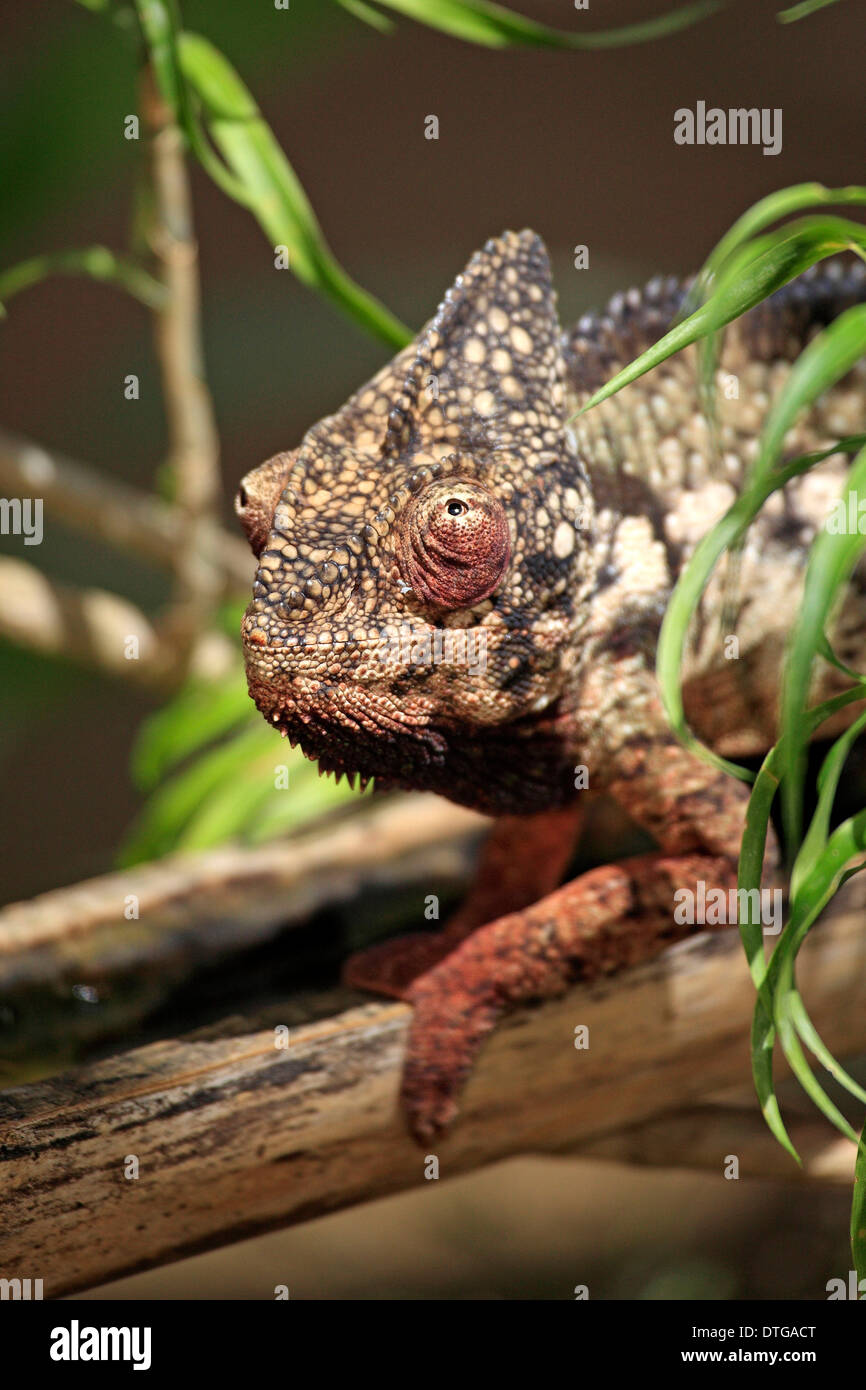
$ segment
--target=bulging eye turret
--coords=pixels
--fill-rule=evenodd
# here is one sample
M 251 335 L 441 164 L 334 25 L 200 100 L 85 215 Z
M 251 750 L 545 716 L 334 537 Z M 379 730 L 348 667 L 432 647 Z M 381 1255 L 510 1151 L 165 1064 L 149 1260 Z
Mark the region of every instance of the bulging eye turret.
M 424 602 L 448 609 L 471 607 L 490 596 L 502 581 L 510 562 L 511 546 L 506 512 L 500 500 L 476 481 L 450 478 L 433 483 L 412 499 L 400 518 L 397 561 L 403 579 Z

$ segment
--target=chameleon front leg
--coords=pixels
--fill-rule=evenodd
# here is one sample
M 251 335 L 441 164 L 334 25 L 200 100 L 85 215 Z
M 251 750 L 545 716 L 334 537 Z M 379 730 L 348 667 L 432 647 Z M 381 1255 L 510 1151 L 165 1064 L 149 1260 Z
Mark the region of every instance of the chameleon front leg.
M 343 969 L 343 980 L 354 987 L 403 998 L 412 981 L 435 966 L 477 928 L 538 901 L 561 883 L 582 827 L 585 806 L 578 800 L 565 807 L 529 816 L 508 815 L 497 818 L 482 849 L 475 878 L 465 899 L 440 932 L 411 933 L 373 946 L 350 957 Z
M 648 959 L 696 928 L 675 921 L 675 892 L 703 880 L 708 888 L 735 888 L 739 845 L 748 793 L 735 779 L 707 767 L 668 736 L 655 743 L 640 739 L 620 750 L 618 774 L 608 787 L 633 818 L 654 832 L 660 851 L 591 870 L 525 910 L 509 914 L 483 926 L 425 974 L 415 979 L 403 993 L 413 1009 L 401 1095 L 413 1135 L 424 1144 L 447 1128 L 457 1113 L 459 1092 L 470 1071 L 480 1045 L 502 1014 L 522 1004 L 561 995 L 573 981 L 587 980 Z

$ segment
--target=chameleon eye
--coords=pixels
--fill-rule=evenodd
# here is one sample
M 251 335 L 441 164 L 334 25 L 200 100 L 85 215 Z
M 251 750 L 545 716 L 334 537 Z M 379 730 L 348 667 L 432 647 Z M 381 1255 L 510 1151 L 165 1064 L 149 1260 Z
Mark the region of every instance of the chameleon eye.
M 502 502 L 484 487 L 474 482 L 450 479 L 432 484 L 414 497 L 400 517 L 397 541 L 397 560 L 402 577 L 423 601 L 449 609 L 470 607 L 492 594 L 502 580 L 510 561 L 511 547 L 507 517 Z

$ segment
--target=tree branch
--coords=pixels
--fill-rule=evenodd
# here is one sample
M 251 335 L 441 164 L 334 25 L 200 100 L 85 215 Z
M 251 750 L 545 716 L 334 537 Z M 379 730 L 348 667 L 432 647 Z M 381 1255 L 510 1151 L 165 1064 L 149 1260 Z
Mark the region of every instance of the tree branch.
M 23 647 L 51 657 L 62 657 L 159 692 L 169 692 L 178 686 L 181 675 L 174 646 L 163 640 L 147 616 L 130 602 L 104 590 L 74 588 L 53 581 L 24 561 L 0 556 L 0 635 Z M 229 670 L 235 658 L 234 647 L 221 633 L 210 633 L 195 648 L 191 669 L 201 677 L 216 678 Z
M 0 1097 L 0 1188 L 5 1194 L 0 1264 L 7 1278 L 39 1273 L 47 1298 L 425 1182 L 425 1156 L 407 1136 L 397 1101 L 410 1009 L 334 990 L 320 996 L 287 997 L 199 1032 L 116 1053 L 51 1079 L 8 1089 Z M 464 1093 L 461 1116 L 452 1133 L 432 1147 L 446 1178 L 522 1152 L 584 1153 L 630 1161 L 696 1164 L 723 1175 L 727 1154 L 740 1157 L 740 1177 L 763 1173 L 797 1178 L 796 1165 L 762 1136 L 758 1104 L 726 1110 L 707 1099 L 749 1082 L 749 1032 L 755 993 L 737 933 L 730 931 L 699 935 L 651 961 L 509 1018 L 492 1035 Z M 841 1058 L 866 1052 L 866 978 L 862 927 L 866 882 L 855 877 L 840 891 L 800 953 L 798 976 L 813 1022 L 831 1050 Z M 811 1115 L 791 1119 L 791 1136 L 804 1147 L 808 1171 L 830 1181 L 844 1181 L 848 1162 L 832 1128 Z M 326 837 L 315 866 L 321 891 L 346 894 L 346 875 L 328 873 Z M 116 940 L 134 969 L 136 923 L 118 922 Z M 406 805 L 397 802 L 397 866 L 405 849 Z M 363 831 L 354 842 L 355 869 L 363 885 L 366 839 Z M 137 1157 L 139 1181 L 126 1181 L 123 1164 Z M 576 1024 L 588 1028 L 589 1047 L 574 1047 Z M 290 1028 L 286 1048 L 277 1025 Z M 234 911 L 246 912 L 244 893 Z M 303 903 L 303 877 L 295 883 Z
M 174 505 L 135 489 L 92 467 L 45 448 L 35 442 L 0 431 L 0 490 L 6 497 L 41 497 L 47 513 L 73 528 L 96 537 L 121 552 L 131 552 L 164 568 L 173 569 L 178 551 L 190 543 L 183 514 Z M 201 527 L 197 538 L 207 563 L 220 569 L 222 596 L 246 592 L 251 585 L 255 563 L 246 543 L 213 523 Z

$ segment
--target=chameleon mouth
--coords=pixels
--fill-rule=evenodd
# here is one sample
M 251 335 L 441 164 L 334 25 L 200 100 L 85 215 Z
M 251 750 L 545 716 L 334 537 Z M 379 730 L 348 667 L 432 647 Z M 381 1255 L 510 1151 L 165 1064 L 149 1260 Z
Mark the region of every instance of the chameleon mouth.
M 415 785 L 419 770 L 444 764 L 447 746 L 444 736 L 428 726 L 426 711 L 413 711 L 359 685 L 343 684 L 333 686 L 297 677 L 287 679 L 276 688 L 272 682 L 260 681 L 252 671 L 247 671 L 250 695 L 265 719 L 308 758 L 318 762 L 320 771 L 359 785 L 362 791 L 373 777 L 380 788 Z

